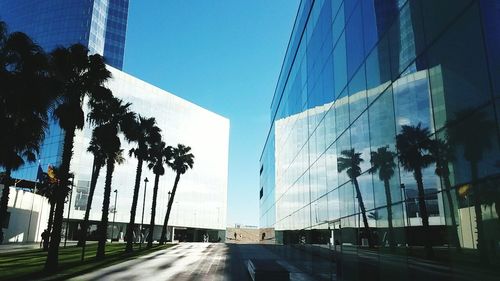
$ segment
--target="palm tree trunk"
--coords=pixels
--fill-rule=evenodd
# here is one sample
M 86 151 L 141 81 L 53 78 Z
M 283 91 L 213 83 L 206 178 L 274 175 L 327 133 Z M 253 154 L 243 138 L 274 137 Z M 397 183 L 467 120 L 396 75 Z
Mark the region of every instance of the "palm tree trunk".
M 112 178 L 114 170 L 114 159 L 110 159 L 108 158 L 107 162 L 106 175 L 102 213 L 101 220 L 98 226 L 97 232 L 98 236 L 98 246 L 96 256 L 97 259 L 105 257 L 105 247 L 107 238 L 108 220 L 110 199 Z
M 53 221 L 55 209 L 55 203 L 53 200 L 51 203 L 50 201 L 50 206 L 49 217 L 47 229 L 49 233 L 51 233 L 53 224 Z
M 353 181 L 356 191 L 356 196 L 358 200 L 358 203 L 362 213 L 363 222 L 365 231 L 367 236 L 368 242 L 369 247 L 372 248 L 373 246 L 373 242 L 371 238 L 371 234 L 366 214 L 366 209 L 363 201 L 358 182 L 356 178 L 355 178 L 351 181 Z
M 154 187 L 153 192 L 153 199 L 151 212 L 151 216 L 150 227 L 148 243 L 147 247 L 150 248 L 152 247 L 154 236 L 153 238 L 154 233 L 155 219 L 156 211 L 157 197 L 160 174 L 156 174 L 155 177 Z
M 478 169 L 476 161 L 470 161 L 472 181 L 472 187 L 474 198 L 474 208 L 476 217 L 477 239 L 477 248 L 479 252 L 480 260 L 483 264 L 489 264 L 488 250 L 487 248 L 486 241 L 484 235 L 484 229 L 482 221 L 483 221 L 481 205 L 482 195 L 480 186 L 477 185 L 478 175 Z
M 384 179 L 384 184 L 386 197 L 387 207 L 387 214 L 389 230 L 388 236 L 390 249 L 394 250 L 396 245 L 393 224 L 392 203 L 392 199 L 389 180 L 387 178 L 385 181 Z
M 175 195 L 179 180 L 180 180 L 180 174 L 181 173 L 177 172 L 173 187 L 171 196 L 169 201 L 168 204 L 167 212 L 164 220 L 164 224 L 163 224 L 161 237 L 160 241 L 160 245 L 163 245 L 166 241 L 166 235 L 169 217 L 170 215 L 172 204 L 173 204 Z
M 134 189 L 133 200 L 130 213 L 130 220 L 128 225 L 127 226 L 127 230 L 126 234 L 127 242 L 125 251 L 128 252 L 132 252 L 133 250 L 133 234 L 135 223 L 136 210 L 137 206 L 138 196 L 142 171 L 142 166 L 143 162 L 142 157 L 138 156 L 138 162 L 136 170 L 136 176 Z
M 7 216 L 8 203 L 9 199 L 11 180 L 12 182 L 11 175 L 11 169 L 7 167 L 6 166 L 5 177 L 3 183 L 4 186 L 2 192 L 2 196 L 0 200 L 0 244 L 2 244 L 4 240 L 4 236 L 3 227 L 1 224 L 3 223 Z
M 457 251 L 461 252 L 461 246 L 458 234 L 458 225 L 456 219 L 454 204 L 451 194 L 451 190 L 452 188 L 451 183 L 449 177 L 449 171 L 446 171 L 442 178 L 443 178 L 446 191 L 445 193 L 446 195 L 450 211 L 450 215 L 452 228 L 453 230 L 451 234 L 452 243 L 455 245 Z
M 53 272 L 57 270 L 58 264 L 59 245 L 61 240 L 61 235 L 65 200 L 68 193 L 67 186 L 69 176 L 70 164 L 73 152 L 73 143 L 75 128 L 73 127 L 65 132 L 63 152 L 62 159 L 62 163 L 60 168 L 61 174 L 60 184 L 56 187 L 55 194 L 56 206 L 55 208 L 53 230 L 50 236 L 50 244 L 45 266 L 45 270 L 49 272 Z
M 432 258 L 433 256 L 432 241 L 431 243 L 429 235 L 430 233 L 429 218 L 426 206 L 424 189 L 422 175 L 422 170 L 418 169 L 414 171 L 414 176 L 417 184 L 418 194 L 418 202 L 419 210 L 422 222 L 424 234 L 424 245 L 426 253 L 427 258 Z
M 98 177 L 100 172 L 101 166 L 97 164 L 96 157 L 94 156 L 92 173 L 91 178 L 89 193 L 84 218 L 81 224 L 81 235 L 78 244 L 78 246 L 83 246 L 83 245 L 86 241 L 86 237 L 88 229 L 89 216 L 90 212 L 96 185 Z

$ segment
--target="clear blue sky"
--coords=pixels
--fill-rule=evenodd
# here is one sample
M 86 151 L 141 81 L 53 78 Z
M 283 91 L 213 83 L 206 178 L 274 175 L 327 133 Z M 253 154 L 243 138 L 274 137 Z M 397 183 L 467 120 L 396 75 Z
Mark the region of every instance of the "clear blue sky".
M 228 224 L 240 223 L 258 226 L 259 159 L 269 127 L 270 118 L 269 108 L 300 0 L 149 0 L 147 1 L 130 1 L 124 70 L 148 82 L 228 118 L 231 122 L 229 158 L 228 205 Z

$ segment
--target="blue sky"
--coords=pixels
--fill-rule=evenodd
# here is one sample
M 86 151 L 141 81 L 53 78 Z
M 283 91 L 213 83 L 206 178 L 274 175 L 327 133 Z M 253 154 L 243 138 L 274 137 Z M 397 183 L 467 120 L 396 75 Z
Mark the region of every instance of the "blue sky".
M 147 1 L 130 1 L 124 70 L 146 81 L 230 119 L 231 123 L 229 158 L 228 201 L 228 225 L 239 223 L 258 226 L 259 158 L 268 132 L 270 119 L 269 108 L 300 0 L 168 0 L 149 0 Z

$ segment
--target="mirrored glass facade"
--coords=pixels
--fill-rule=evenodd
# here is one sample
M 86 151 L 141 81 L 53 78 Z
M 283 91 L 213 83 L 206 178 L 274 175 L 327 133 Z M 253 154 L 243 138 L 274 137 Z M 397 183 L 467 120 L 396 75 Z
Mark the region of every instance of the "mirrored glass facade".
M 358 0 L 302 0 L 271 106 L 271 126 L 261 158 L 260 213 L 260 228 L 274 229 L 275 235 L 268 241 L 318 252 L 317 258 L 332 258 L 336 264 L 330 268 L 321 268 L 313 261 L 307 269 L 343 280 L 414 280 L 425 278 L 432 280 L 480 280 L 474 274 L 484 267 L 482 281 L 498 274 L 500 247 L 500 180 L 499 88 L 500 4 L 493 0 Z M 433 145 L 418 152 L 429 156 L 428 161 L 415 170 L 404 165 L 405 159 L 395 137 L 403 133 L 403 126 L 419 127 L 428 130 L 427 136 Z M 348 152 L 358 153 L 357 173 L 344 164 L 352 159 Z M 437 140 L 447 144 L 448 150 L 435 152 Z M 463 277 L 465 267 L 470 275 Z M 432 269 L 429 262 L 440 268 Z
M 69 46 L 76 43 L 80 43 L 88 47 L 91 52 L 103 55 L 107 63 L 116 68 L 121 69 L 123 65 L 124 50 L 129 0 L 80 0 L 76 1 L 60 0 L 47 0 L 43 1 L 33 0 L 0 0 L 0 20 L 6 22 L 10 32 L 22 31 L 31 37 L 48 52 L 59 46 Z M 43 143 L 39 157 L 40 162 L 45 171 L 48 165 L 59 166 L 61 161 L 64 132 L 53 119 L 49 125 L 50 129 Z M 25 165 L 12 174 L 15 178 L 35 180 L 37 171 L 38 163 Z
M 179 143 L 190 146 L 195 157 L 193 169 L 181 176 L 169 221 L 169 226 L 219 230 L 225 230 L 226 223 L 229 134 L 229 120 L 116 69 L 111 68 L 113 77 L 107 85 L 119 99 L 132 103 L 131 110 L 143 116 L 154 117 L 162 132 L 163 139 L 168 145 L 175 146 Z M 70 168 L 75 174 L 75 184 L 70 207 L 70 220 L 82 220 L 85 212 L 94 156 L 86 151 L 92 135 L 92 127 L 86 125 L 84 130 L 76 132 L 74 154 Z M 116 223 L 122 225 L 129 222 L 137 163 L 136 159 L 128 156 L 128 151 L 136 145 L 128 143 L 122 136 L 121 141 L 125 163 L 115 166 L 112 188 L 118 191 L 116 209 L 112 193 L 111 209 L 116 211 L 115 215 Z M 165 166 L 165 175 L 160 177 L 155 222 L 158 228 L 155 236 L 159 236 L 167 209 L 168 193 L 172 189 L 176 173 Z M 144 178 L 148 178 L 149 182 L 146 187 L 144 222 L 148 226 L 150 221 L 153 187 L 155 176 L 144 162 L 135 223 L 141 224 L 144 195 Z M 100 221 L 105 179 L 105 167 L 103 167 L 98 180 L 90 214 L 90 221 Z M 111 234 L 112 215 L 110 213 L 110 230 L 108 234 Z M 71 233 L 77 235 L 76 229 L 70 228 Z M 67 206 L 63 217 L 67 218 Z M 114 237 L 119 234 L 115 228 Z
M 129 0 L 109 0 L 107 18 L 104 51 L 104 56 L 108 64 L 118 69 L 123 69 L 123 64 L 126 34 Z
M 129 0 L 81 0 L 77 1 L 55 0 L 42 1 L 26 0 L 0 0 L 0 19 L 7 23 L 10 31 L 22 31 L 29 35 L 48 52 L 58 46 L 67 46 L 78 43 L 88 46 L 91 52 L 103 55 L 108 65 L 122 70 Z

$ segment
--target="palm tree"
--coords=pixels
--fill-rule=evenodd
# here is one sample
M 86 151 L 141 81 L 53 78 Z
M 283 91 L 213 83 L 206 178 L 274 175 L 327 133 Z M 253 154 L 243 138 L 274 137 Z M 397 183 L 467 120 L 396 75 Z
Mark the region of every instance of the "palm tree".
M 387 205 L 387 216 L 389 228 L 389 236 L 388 234 L 389 245 L 392 250 L 396 247 L 393 225 L 392 208 L 392 202 L 390 184 L 390 179 L 394 176 L 396 165 L 394 158 L 398 155 L 394 152 L 389 150 L 388 146 L 384 147 L 380 147 L 375 151 L 371 151 L 371 160 L 370 160 L 372 167 L 369 172 L 373 174 L 378 172 L 379 179 L 384 183 L 385 192 Z
M 105 135 L 99 133 L 96 127 L 93 131 L 91 140 L 87 151 L 93 154 L 93 160 L 89 193 L 84 218 L 81 224 L 81 234 L 78 242 L 78 246 L 82 246 L 85 242 L 88 229 L 88 225 L 89 217 L 96 185 L 100 173 L 100 169 L 105 166 L 106 160 L 106 155 L 101 144 L 105 141 Z
M 153 170 L 155 177 L 153 193 L 153 200 L 152 204 L 150 226 L 150 230 L 147 247 L 150 248 L 152 247 L 154 236 L 154 230 L 156 210 L 157 198 L 159 180 L 160 176 L 164 175 L 165 171 L 164 167 L 164 163 L 168 163 L 172 157 L 173 151 L 171 146 L 166 146 L 165 142 L 162 141 L 154 144 L 151 149 L 153 161 L 149 163 L 148 168 Z
M 176 174 L 172 191 L 168 204 L 167 211 L 162 229 L 162 232 L 160 240 L 160 244 L 164 244 L 166 241 L 166 235 L 169 217 L 176 192 L 180 178 L 180 176 L 186 173 L 188 169 L 192 169 L 194 164 L 194 155 L 190 153 L 191 147 L 180 144 L 178 146 L 172 148 L 172 160 L 166 163 Z
M 96 254 L 96 258 L 103 258 L 105 255 L 105 246 L 107 238 L 108 220 L 109 209 L 111 190 L 112 177 L 114 170 L 115 164 L 121 164 L 125 161 L 122 155 L 123 150 L 119 148 L 121 147 L 119 136 L 115 135 L 114 136 L 110 134 L 110 137 L 107 142 L 106 176 L 102 212 L 101 220 L 98 225 L 97 231 L 98 239 L 98 246 Z
M 375 211 L 373 211 L 369 213 L 368 213 L 367 217 L 376 221 L 381 219 L 383 218 L 376 209 Z
M 338 163 L 337 168 L 339 173 L 345 171 L 353 184 L 354 185 L 359 206 L 361 210 L 364 227 L 368 240 L 369 248 L 373 247 L 373 242 L 371 238 L 371 234 L 367 219 L 366 210 L 362 196 L 357 179 L 357 177 L 361 175 L 361 170 L 360 165 L 364 160 L 360 157 L 362 153 L 356 153 L 354 148 L 349 150 L 345 150 L 341 152 L 342 157 L 338 157 L 337 161 Z
M 429 150 L 436 164 L 435 174 L 440 177 L 444 185 L 446 190 L 445 192 L 449 207 L 450 211 L 451 225 L 452 223 L 453 230 L 451 234 L 452 243 L 456 246 L 457 251 L 461 251 L 461 247 L 460 242 L 458 235 L 458 225 L 456 220 L 456 216 L 454 204 L 451 193 L 452 188 L 450 180 L 450 173 L 449 166 L 450 162 L 455 161 L 454 149 L 447 140 L 436 139 L 433 143 L 430 150 Z
M 425 248 L 427 257 L 431 258 L 433 255 L 432 245 L 428 235 L 430 233 L 429 218 L 425 201 L 425 196 L 422 172 L 423 169 L 430 166 L 434 161 L 433 157 L 428 153 L 432 146 L 432 141 L 429 136 L 430 134 L 428 128 L 422 128 L 420 123 L 416 126 L 402 125 L 402 131 L 396 137 L 396 148 L 397 146 L 399 160 L 405 170 L 409 172 L 413 172 L 413 174 L 417 184 L 418 194 L 418 205 L 424 231 L 425 236 Z
M 47 226 L 47 230 L 50 234 L 52 231 L 55 211 L 56 203 L 56 191 L 60 186 L 60 168 L 49 165 L 47 173 L 43 173 L 42 180 L 37 187 L 37 194 L 41 195 L 47 198 L 50 205 L 49 216 Z M 74 178 L 74 174 L 70 172 L 70 178 Z M 69 186 L 64 186 L 68 191 L 70 188 Z M 44 245 L 44 251 L 48 250 Z
M 0 81 L 4 83 L 0 84 L 3 85 L 6 81 L 8 71 L 6 67 L 8 59 L 6 53 L 7 54 L 5 46 L 8 39 L 8 32 L 6 23 L 2 21 L 0 21 Z M 4 91 L 3 87 L 0 87 L 0 90 L 3 96 L 3 91 Z
M 41 181 L 37 185 L 36 193 L 46 198 L 50 204 L 49 217 L 47 225 L 47 231 L 50 233 L 52 229 L 53 221 L 55 206 L 55 198 L 54 194 L 56 189 L 58 185 L 57 178 L 57 168 L 52 168 L 54 167 L 49 166 L 47 173 L 43 173 Z M 44 243 L 44 251 L 48 250 Z
M 26 34 L 18 32 L 7 35 L 5 24 L 0 21 L 0 127 L 2 131 L 0 135 L 0 166 L 5 169 L 4 184 L 0 201 L 0 222 L 6 218 L 10 189 L 12 182 L 11 173 L 27 162 L 34 162 L 47 129 L 49 116 L 48 112 L 52 110 L 56 96 L 55 85 L 50 77 L 49 68 L 47 57 L 43 50 L 29 38 Z M 3 230 L 0 226 L 0 243 L 3 243 Z
M 61 176 L 60 180 L 61 186 L 67 186 L 69 176 L 70 164 L 73 153 L 73 142 L 75 131 L 83 129 L 84 123 L 84 113 L 82 107 L 86 96 L 91 100 L 95 100 L 107 98 L 111 95 L 110 91 L 102 87 L 103 83 L 111 77 L 110 73 L 106 68 L 103 57 L 97 54 L 91 55 L 86 47 L 80 44 L 76 44 L 66 48 L 57 48 L 51 54 L 51 61 L 53 68 L 54 75 L 61 85 L 62 98 L 54 113 L 55 117 L 59 120 L 59 125 L 65 131 L 61 167 Z M 57 270 L 59 248 L 63 218 L 64 204 L 68 192 L 66 188 L 58 188 L 56 194 L 56 207 L 54 221 L 54 228 L 51 234 L 49 251 L 45 265 L 45 268 L 48 272 Z
M 6 89 L 4 89 L 5 86 L 8 79 L 9 73 L 8 69 L 6 67 L 8 63 L 9 59 L 8 58 L 8 53 L 9 53 L 6 47 L 6 43 L 8 39 L 8 32 L 6 23 L 2 21 L 0 21 L 0 80 L 2 87 L 0 87 L 0 96 L 3 96 Z
M 150 147 L 155 143 L 161 141 L 160 129 L 156 126 L 156 122 L 155 118 L 146 118 L 139 116 L 134 125 L 130 127 L 129 132 L 128 141 L 137 143 L 137 147 L 130 150 L 129 155 L 137 158 L 137 165 L 133 199 L 130 214 L 130 221 L 127 227 L 126 237 L 127 241 L 126 248 L 126 252 L 130 252 L 133 251 L 133 234 L 135 222 L 136 211 L 141 178 L 143 161 L 151 162 L 152 160 L 150 152 Z
M 471 179 L 471 183 L 474 200 L 474 207 L 476 216 L 477 238 L 477 246 L 482 263 L 489 263 L 487 242 L 485 242 L 481 204 L 484 196 L 480 187 L 477 183 L 479 178 L 478 173 L 478 163 L 482 160 L 484 153 L 492 147 L 492 137 L 496 134 L 495 127 L 495 122 L 490 119 L 484 111 L 477 111 L 473 109 L 465 109 L 455 114 L 455 119 L 447 124 L 450 144 L 463 147 L 463 156 L 470 163 Z
M 49 178 L 47 174 L 48 173 L 44 173 L 43 177 L 40 183 L 38 183 L 36 193 L 46 198 L 47 198 L 48 201 L 50 205 L 49 217 L 47 225 L 47 228 L 50 234 L 50 232 L 52 228 L 52 226 L 55 203 L 54 191 L 56 187 L 57 183 L 52 183 Z
M 101 220 L 97 227 L 98 240 L 99 242 L 96 257 L 101 259 L 105 254 L 105 244 L 107 239 L 108 219 L 112 180 L 115 164 L 120 164 L 124 162 L 122 154 L 121 143 L 118 135 L 121 131 L 128 135 L 128 130 L 135 121 L 137 115 L 129 110 L 131 103 L 124 104 L 122 100 L 113 97 L 108 99 L 90 101 L 91 110 L 87 118 L 95 125 L 94 134 L 98 143 L 96 143 L 104 154 L 106 163 L 106 176 Z

